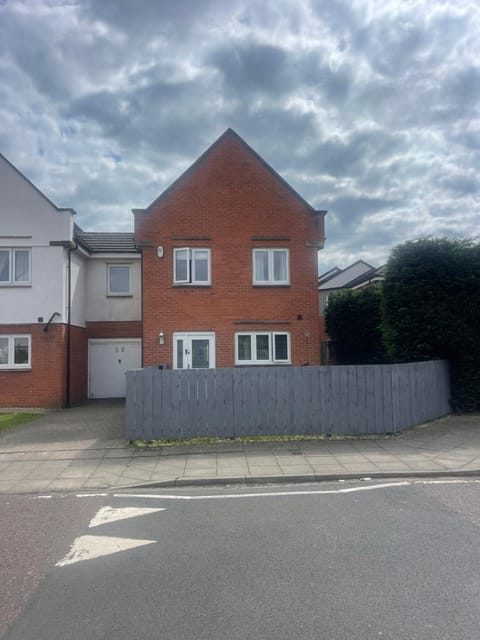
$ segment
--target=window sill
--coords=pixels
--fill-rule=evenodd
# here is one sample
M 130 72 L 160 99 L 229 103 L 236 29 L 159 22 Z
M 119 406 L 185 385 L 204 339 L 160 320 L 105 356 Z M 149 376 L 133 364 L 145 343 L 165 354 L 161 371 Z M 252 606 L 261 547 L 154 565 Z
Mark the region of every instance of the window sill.
M 32 286 L 31 282 L 25 283 L 4 283 L 0 282 L 0 287 L 11 288 L 31 288 Z
M 254 367 L 263 366 L 269 366 L 267 367 L 276 366 L 291 366 L 291 362 L 269 362 L 266 361 L 262 362 L 254 362 L 238 363 L 240 362 L 235 363 L 235 367 L 249 367 L 256 366 Z
M 33 370 L 31 366 L 22 366 L 8 367 L 0 366 L 0 374 L 3 372 L 16 372 L 29 371 Z
M 210 288 L 212 287 L 211 283 L 204 284 L 192 283 L 193 284 L 185 283 L 173 283 L 172 288 Z
M 272 283 L 253 283 L 253 287 L 256 288 L 263 288 L 267 287 L 278 288 L 288 288 L 292 285 L 289 283 L 278 283 L 280 284 Z
M 107 293 L 106 297 L 109 298 L 133 298 L 133 294 L 131 293 Z

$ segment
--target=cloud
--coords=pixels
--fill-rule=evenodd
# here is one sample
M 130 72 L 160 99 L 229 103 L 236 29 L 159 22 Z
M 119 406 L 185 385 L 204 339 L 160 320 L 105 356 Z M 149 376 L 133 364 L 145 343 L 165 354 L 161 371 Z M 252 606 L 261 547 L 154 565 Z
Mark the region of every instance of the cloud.
M 375 264 L 385 259 L 393 245 L 421 234 L 471 235 L 480 225 L 480 112 L 480 8 L 475 0 L 425 0 L 421 3 L 389 1 L 368 3 L 358 0 L 201 0 L 158 1 L 94 0 L 0 0 L 0 150 L 57 203 L 77 209 L 79 225 L 92 229 L 130 229 L 133 225 L 130 208 L 148 205 L 230 125 L 314 206 L 331 210 L 327 218 L 327 247 L 320 255 L 321 268 L 362 258 Z

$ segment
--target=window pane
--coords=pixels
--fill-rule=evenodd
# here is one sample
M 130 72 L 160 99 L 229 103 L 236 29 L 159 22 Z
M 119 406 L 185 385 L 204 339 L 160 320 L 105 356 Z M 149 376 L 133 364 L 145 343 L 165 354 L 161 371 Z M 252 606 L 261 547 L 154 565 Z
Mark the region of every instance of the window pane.
M 29 250 L 15 250 L 15 282 L 29 282 Z
M 175 250 L 175 273 L 174 280 L 177 282 L 189 282 L 189 271 L 188 267 L 189 259 L 189 249 L 183 249 L 181 250 Z
M 28 364 L 29 359 L 28 348 L 29 341 L 28 338 L 14 338 L 14 365 Z
M 287 281 L 287 252 L 282 250 L 283 251 L 273 251 L 273 261 L 274 281 Z
M 109 266 L 109 272 L 110 276 L 109 291 L 112 293 L 130 293 L 130 270 L 128 265 L 124 265 L 122 266 Z
M 254 280 L 258 282 L 264 282 L 268 281 L 268 251 L 257 250 L 254 254 L 255 258 L 255 271 Z
M 238 345 L 238 360 L 250 361 L 252 360 L 251 345 L 251 336 L 247 335 L 237 335 Z
M 194 280 L 197 282 L 208 282 L 208 264 L 209 252 L 206 250 L 194 250 L 193 256 L 194 258 Z
M 209 339 L 192 339 L 191 345 L 192 347 L 192 368 L 209 368 Z
M 10 282 L 10 275 L 9 258 L 10 252 L 7 250 L 0 250 L 0 282 Z
M 256 360 L 269 360 L 270 356 L 269 355 L 269 334 L 262 335 L 256 335 Z
M 8 345 L 9 339 L 6 337 L 0 337 L 0 365 L 8 365 Z
M 278 361 L 288 361 L 288 342 L 286 334 L 276 334 L 274 337 L 275 352 L 274 359 Z
M 181 339 L 177 339 L 176 344 L 177 367 L 179 369 L 183 369 L 184 367 L 183 353 L 184 349 L 184 341 Z

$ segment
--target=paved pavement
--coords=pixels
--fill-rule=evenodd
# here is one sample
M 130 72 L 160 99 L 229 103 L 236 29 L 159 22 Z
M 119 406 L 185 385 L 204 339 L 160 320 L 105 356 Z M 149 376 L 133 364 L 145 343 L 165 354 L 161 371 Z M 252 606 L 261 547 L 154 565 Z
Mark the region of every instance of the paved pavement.
M 480 415 L 450 416 L 417 428 L 399 436 L 383 438 L 308 439 L 284 442 L 245 443 L 228 441 L 217 444 L 166 446 L 154 449 L 131 447 L 123 439 L 124 405 L 119 401 L 96 401 L 76 408 L 50 413 L 31 423 L 5 431 L 0 436 L 0 492 L 35 492 L 96 490 L 145 485 L 183 486 L 199 484 L 218 484 L 310 481 L 347 478 L 460 474 L 480 474 Z

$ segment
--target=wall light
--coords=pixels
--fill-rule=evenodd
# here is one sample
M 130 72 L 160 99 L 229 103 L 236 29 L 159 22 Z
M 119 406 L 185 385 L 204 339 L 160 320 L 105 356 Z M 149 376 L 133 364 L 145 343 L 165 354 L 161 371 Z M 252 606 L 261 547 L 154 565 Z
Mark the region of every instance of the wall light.
M 159 334 L 159 343 L 160 345 L 164 345 L 165 343 L 165 335 L 163 331 L 162 330 Z

